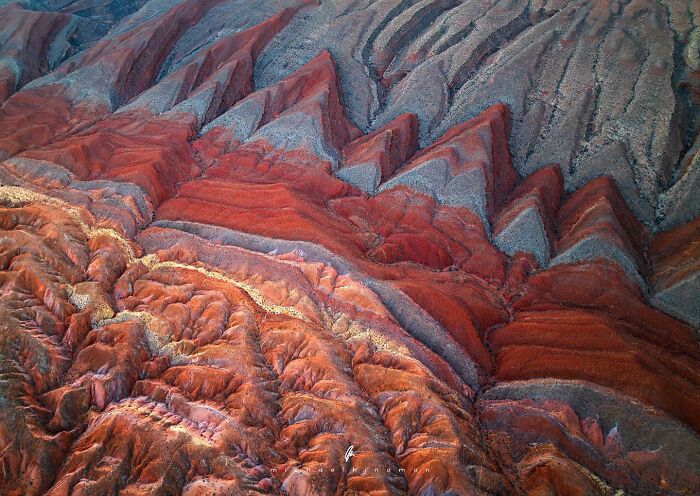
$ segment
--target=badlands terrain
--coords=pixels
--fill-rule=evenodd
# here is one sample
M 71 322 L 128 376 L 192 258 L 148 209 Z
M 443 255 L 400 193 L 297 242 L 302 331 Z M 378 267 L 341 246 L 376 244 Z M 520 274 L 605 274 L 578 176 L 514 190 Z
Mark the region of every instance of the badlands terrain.
M 450 495 L 696 495 L 700 493 L 700 2 L 691 0 L 49 0 L 0 1 L 0 496 L 69 495 Z

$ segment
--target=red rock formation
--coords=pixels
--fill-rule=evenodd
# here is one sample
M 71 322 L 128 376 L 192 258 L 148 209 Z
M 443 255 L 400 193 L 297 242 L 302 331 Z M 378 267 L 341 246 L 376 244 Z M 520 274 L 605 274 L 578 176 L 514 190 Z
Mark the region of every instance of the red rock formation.
M 700 348 L 697 334 L 698 220 L 654 236 L 627 204 L 630 185 L 588 169 L 580 188 L 571 185 L 573 162 L 544 166 L 520 179 L 510 155 L 544 156 L 551 148 L 520 150 L 522 128 L 509 145 L 511 120 L 522 126 L 523 109 L 500 102 L 453 126 L 419 150 L 422 112 L 373 115 L 372 129 L 362 133 L 349 118 L 356 89 L 340 85 L 349 67 L 345 52 L 319 50 L 299 61 L 287 46 L 288 75 L 261 86 L 258 80 L 281 44 L 296 38 L 315 13 L 335 8 L 333 26 L 355 11 L 354 5 L 296 3 L 263 21 L 265 5 L 234 26 L 229 3 L 183 1 L 169 8 L 151 3 L 29 87 L 20 88 L 49 69 L 42 61 L 63 15 L 3 7 L 0 32 L 11 32 L 19 17 L 35 19 L 37 31 L 17 30 L 12 53 L 32 75 L 12 83 L 12 94 L 0 110 L 0 495 L 139 494 L 377 494 L 693 494 L 700 483 Z M 451 11 L 477 12 L 476 3 L 430 2 L 392 8 L 393 16 L 357 45 L 369 47 L 355 58 L 384 88 L 374 96 L 393 108 L 430 57 L 443 61 L 434 71 L 456 84 L 492 65 L 495 81 L 504 61 L 487 53 L 526 25 L 539 30 L 540 16 L 551 16 L 558 29 L 566 23 L 557 7 L 533 5 L 530 17 L 520 15 L 520 3 L 490 9 L 472 25 Z M 618 16 L 602 4 L 583 8 L 594 37 Z M 463 61 L 449 47 L 474 35 L 479 41 Z M 633 9 L 648 13 L 652 7 L 629 4 L 621 15 L 637 26 Z M 445 28 L 425 38 L 418 35 L 434 22 Z M 610 48 L 604 35 L 599 57 L 606 62 Z M 595 104 L 600 115 L 611 110 L 604 97 Z M 445 103 L 463 101 L 446 86 Z M 595 118 L 583 134 L 594 136 Z M 372 4 L 364 21 L 374 23 Z M 543 164 L 562 159 L 554 152 Z
M 403 164 L 416 152 L 418 136 L 418 123 L 414 114 L 402 114 L 385 126 L 374 132 L 359 138 L 346 145 L 342 152 L 343 156 L 342 169 L 336 173 L 337 177 L 369 193 L 374 193 L 381 182 L 387 180 L 399 166 Z
M 70 21 L 70 16 L 58 13 L 48 12 L 36 12 L 23 9 L 16 3 L 10 3 L 0 8 L 0 38 L 3 42 L 0 46 L 0 104 L 4 103 L 15 91 L 29 82 L 45 74 L 49 69 L 49 62 L 47 54 L 51 44 L 61 29 L 65 27 Z
M 569 255 L 559 259 L 574 260 L 581 258 L 595 258 L 596 248 L 581 250 L 587 244 L 591 246 L 602 241 L 610 246 L 607 250 L 600 250 L 602 256 L 609 256 L 615 259 L 631 272 L 636 269 L 644 271 L 646 263 L 643 254 L 647 239 L 646 230 L 627 207 L 614 182 L 608 178 L 603 177 L 590 182 L 570 197 L 562 206 L 558 214 L 557 223 L 560 237 L 558 241 L 556 250 L 560 257 L 568 251 Z
M 83 131 L 40 149 L 26 152 L 20 156 L 52 162 L 64 166 L 81 179 L 112 179 L 133 183 L 143 187 L 154 206 L 175 193 L 177 183 L 199 175 L 201 170 L 191 153 L 189 142 L 194 136 L 198 127 L 249 93 L 252 87 L 252 71 L 255 58 L 267 42 L 289 19 L 293 11 L 286 9 L 269 20 L 244 32 L 233 35 L 215 44 L 193 61 L 141 94 L 131 105 Z
M 652 239 L 649 248 L 649 255 L 652 267 L 650 280 L 654 293 L 653 300 L 656 306 L 672 315 L 700 328 L 700 308 L 695 297 L 700 289 L 698 274 L 700 267 L 700 217 L 695 220 L 675 229 L 659 234 Z
M 450 129 L 433 144 L 420 152 L 381 187 L 385 190 L 399 185 L 407 185 L 418 192 L 432 196 L 444 204 L 465 206 L 485 221 L 503 202 L 507 194 L 515 184 L 517 174 L 511 164 L 507 143 L 509 119 L 507 107 L 503 105 L 495 105 L 473 119 Z
M 686 354 L 676 348 L 669 351 L 646 340 L 633 329 L 628 331 L 629 324 L 582 311 L 562 310 L 544 312 L 517 312 L 512 322 L 489 334 L 489 345 L 496 355 L 496 378 L 502 381 L 549 377 L 574 380 L 585 380 L 612 388 L 673 414 L 697 429 L 700 425 L 694 406 L 700 399 L 698 388 L 698 376 L 691 369 L 698 358 L 697 354 Z M 546 361 L 535 359 L 543 354 L 547 357 Z
M 505 253 L 512 256 L 518 252 L 531 253 L 542 267 L 548 263 L 551 253 L 551 246 L 555 240 L 555 235 L 553 231 L 554 220 L 562 193 L 563 186 L 561 173 L 558 166 L 552 165 L 541 169 L 527 177 L 512 193 L 510 202 L 500 211 L 494 223 L 494 242 L 499 249 Z
M 359 136 L 360 132 L 346 117 L 340 99 L 336 83 L 336 72 L 335 65 L 329 53 L 324 51 L 274 86 L 255 92 L 214 121 L 207 128 L 215 141 L 234 139 L 239 142 L 248 141 L 263 141 L 282 149 L 302 149 L 318 158 L 334 161 L 342 147 L 349 141 Z M 221 132 L 222 127 L 228 131 Z
M 0 158 L 5 158 L 27 149 L 42 146 L 81 129 L 104 117 L 115 107 L 126 102 L 150 86 L 157 75 L 157 71 L 169 50 L 181 35 L 199 19 L 218 0 L 209 0 L 202 2 L 192 0 L 178 5 L 163 15 L 150 20 L 123 34 L 101 41 L 81 54 L 68 60 L 52 73 L 50 79 L 40 86 L 16 94 L 5 103 L 0 118 Z M 51 101 L 50 107 L 41 104 L 47 101 Z

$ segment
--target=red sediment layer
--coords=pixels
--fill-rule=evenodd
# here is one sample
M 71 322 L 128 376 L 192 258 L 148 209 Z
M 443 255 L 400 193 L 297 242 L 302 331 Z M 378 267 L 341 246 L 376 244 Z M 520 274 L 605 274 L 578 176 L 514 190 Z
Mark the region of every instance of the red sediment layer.
M 553 232 L 554 221 L 559 205 L 559 201 L 563 192 L 563 179 L 558 165 L 550 165 L 543 168 L 526 177 L 515 189 L 510 195 L 510 200 L 497 215 L 493 230 L 494 236 L 499 234 L 519 214 L 529 208 L 535 208 L 541 217 L 551 243 L 555 241 L 555 236 Z
M 643 271 L 645 264 L 644 254 L 648 236 L 646 229 L 629 209 L 612 179 L 607 177 L 602 177 L 591 181 L 571 195 L 562 205 L 558 213 L 557 222 L 559 237 L 556 250 L 560 254 L 581 240 L 591 236 L 600 236 L 616 245 L 627 252 Z
M 649 255 L 651 267 L 650 283 L 657 289 L 668 288 L 700 271 L 700 221 L 700 217 L 675 229 L 657 235 L 652 238 L 649 245 Z
M 116 104 L 122 104 L 146 89 L 154 82 L 161 64 L 178 38 L 202 16 L 217 0 L 197 1 L 189 0 L 174 7 L 162 16 L 158 16 L 119 36 L 99 42 L 81 54 L 61 65 L 55 72 L 60 76 L 68 76 L 80 69 L 86 69 L 89 73 L 64 85 L 61 81 L 41 87 L 31 89 L 12 96 L 5 104 L 0 119 L 0 158 L 5 158 L 26 149 L 39 147 L 85 127 L 105 117 L 110 111 L 108 101 L 112 100 L 112 92 L 116 99 Z M 108 74 L 110 78 L 105 81 L 103 74 Z M 71 91 L 79 93 L 72 96 Z M 81 77 L 87 78 L 81 83 Z
M 389 178 L 399 166 L 403 164 L 416 152 L 418 143 L 418 123 L 414 114 L 402 114 L 381 128 L 371 133 L 356 139 L 345 146 L 342 151 L 343 159 L 343 167 L 351 167 L 358 164 L 369 163 L 376 164 L 377 168 L 381 173 L 381 181 Z
M 400 172 L 405 172 L 431 159 L 440 158 L 447 160 L 450 165 L 452 174 L 455 175 L 472 168 L 478 163 L 485 169 L 487 203 L 489 212 L 498 207 L 504 202 L 517 180 L 517 173 L 513 167 L 508 149 L 508 137 L 510 125 L 508 106 L 501 104 L 497 104 L 490 107 L 474 118 L 464 123 L 452 127 L 432 144 L 419 152 L 413 158 Z M 485 152 L 485 156 L 479 152 Z
M 135 109 L 115 114 L 82 132 L 38 150 L 26 151 L 23 156 L 47 161 L 64 166 L 81 179 L 111 179 L 137 184 L 144 189 L 155 206 L 176 193 L 176 185 L 201 173 L 201 168 L 193 157 L 189 143 L 197 131 L 197 120 L 185 111 L 156 117 L 147 109 Z M 293 9 L 284 9 L 278 15 L 250 29 L 223 39 L 208 50 L 203 55 L 166 79 L 182 80 L 181 95 L 174 100 L 173 105 L 195 94 L 209 84 L 221 70 L 231 66 L 230 74 L 224 82 L 220 83 L 204 118 L 208 120 L 246 95 L 252 88 L 252 69 L 255 58 L 273 35 L 287 23 L 293 13 Z
M 0 8 L 0 37 L 3 41 L 0 50 L 0 60 L 4 61 L 0 66 L 0 104 L 6 101 L 15 91 L 31 81 L 45 74 L 49 69 L 49 62 L 47 58 L 47 51 L 61 29 L 69 23 L 70 16 L 58 13 L 48 12 L 38 12 L 24 9 L 14 2 Z M 17 68 L 19 73 L 14 72 Z
M 644 339 L 630 324 L 582 310 L 552 310 L 545 312 L 518 312 L 512 322 L 492 332 L 489 336 L 489 345 L 496 355 L 496 379 L 500 381 L 550 377 L 565 379 L 585 380 L 615 389 L 668 412 L 688 423 L 696 429 L 700 428 L 700 419 L 694 407 L 700 400 L 699 375 L 691 371 L 698 358 L 697 353 L 688 356 L 676 350 L 669 351 Z M 546 355 L 546 360 L 537 359 Z
M 256 130 L 274 121 L 286 113 L 300 112 L 315 119 L 322 140 L 336 150 L 340 150 L 349 141 L 358 137 L 361 132 L 346 118 L 336 84 L 337 80 L 336 68 L 329 52 L 323 50 L 317 56 L 273 86 L 255 92 L 242 101 L 241 105 L 255 106 L 259 115 L 251 116 L 253 128 L 248 130 L 251 134 Z M 210 132 L 216 132 L 218 128 L 214 127 Z M 226 135 L 223 140 L 230 140 Z

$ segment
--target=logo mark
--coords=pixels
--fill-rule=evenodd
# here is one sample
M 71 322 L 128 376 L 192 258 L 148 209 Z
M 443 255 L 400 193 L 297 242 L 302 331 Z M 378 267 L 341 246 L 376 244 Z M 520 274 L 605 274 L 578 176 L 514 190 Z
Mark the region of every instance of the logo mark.
M 353 445 L 350 445 L 347 449 L 344 456 L 345 462 L 348 462 L 351 457 L 355 456 L 354 447 Z

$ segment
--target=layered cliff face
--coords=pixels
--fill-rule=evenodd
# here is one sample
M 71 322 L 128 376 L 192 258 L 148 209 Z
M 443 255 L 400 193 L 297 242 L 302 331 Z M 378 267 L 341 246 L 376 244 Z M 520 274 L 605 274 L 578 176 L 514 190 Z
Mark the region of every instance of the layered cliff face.
M 213 0 L 105 2 L 36 1 L 0 6 L 0 412 L 0 494 L 7 495 L 446 494 L 543 495 L 696 494 L 700 483 L 700 224 L 697 187 L 698 8 L 695 2 L 597 1 L 412 1 L 342 2 Z

